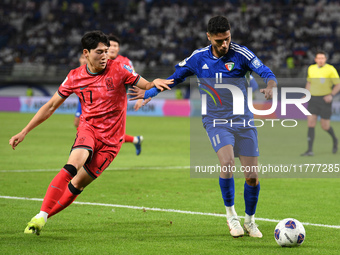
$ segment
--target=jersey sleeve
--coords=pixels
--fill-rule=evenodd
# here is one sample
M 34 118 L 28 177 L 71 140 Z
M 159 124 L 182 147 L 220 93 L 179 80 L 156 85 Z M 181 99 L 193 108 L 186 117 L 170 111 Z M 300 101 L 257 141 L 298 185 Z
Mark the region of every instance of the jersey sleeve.
M 174 83 L 169 86 L 172 87 L 173 87 L 180 83 L 181 83 L 189 76 L 194 75 L 193 66 L 185 60 L 183 60 L 183 61 L 176 65 L 175 67 L 176 69 L 174 73 L 166 79 L 174 79 Z
M 132 68 L 135 72 L 135 69 L 131 60 L 128 59 L 129 64 Z
M 190 60 L 190 56 L 189 58 L 185 59 L 175 66 L 176 69 L 174 73 L 166 79 L 174 79 L 174 83 L 169 85 L 170 88 L 172 88 L 178 84 L 182 83 L 189 76 L 194 75 L 194 68 Z M 144 98 L 145 99 L 156 96 L 159 94 L 160 90 L 155 87 L 145 91 Z
M 58 90 L 58 93 L 60 97 L 64 98 L 68 98 L 73 92 L 72 86 L 73 84 L 73 80 L 72 78 L 74 70 L 73 70 L 69 72 L 69 73 L 63 82 L 60 86 Z
M 131 66 L 127 65 L 124 64 L 122 69 L 125 75 L 124 74 L 125 78 L 124 84 L 129 85 L 133 85 L 137 84 L 140 78 L 140 75 L 135 72 Z
M 264 81 L 267 84 L 269 80 L 272 80 L 276 82 L 277 84 L 277 80 L 276 77 L 272 71 L 265 65 L 262 62 L 257 56 L 248 49 L 247 50 L 252 53 L 253 57 L 250 60 L 246 59 L 246 63 L 250 69 L 251 70 L 258 74 Z
M 339 75 L 337 71 L 334 67 L 333 65 L 332 68 L 331 77 L 330 77 L 332 80 L 333 85 L 335 85 L 340 84 L 340 82 Z

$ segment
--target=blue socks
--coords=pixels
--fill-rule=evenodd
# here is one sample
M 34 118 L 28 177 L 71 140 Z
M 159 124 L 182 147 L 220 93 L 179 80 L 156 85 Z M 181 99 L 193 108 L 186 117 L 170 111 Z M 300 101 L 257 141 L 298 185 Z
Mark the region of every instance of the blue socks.
M 256 186 L 252 186 L 248 185 L 245 181 L 244 188 L 245 212 L 250 216 L 255 214 L 257 204 L 259 195 L 260 187 L 260 183 Z M 233 176 L 232 178 L 226 179 L 219 177 L 219 183 L 221 191 L 225 206 L 229 207 L 234 205 L 235 187 L 234 180 Z
M 221 191 L 225 206 L 227 206 L 229 207 L 234 205 L 235 187 L 234 183 L 234 179 L 233 177 L 228 179 L 226 179 L 219 177 L 219 183 Z
M 246 214 L 250 215 L 254 215 L 256 210 L 260 188 L 260 183 L 256 186 L 252 186 L 248 185 L 245 181 L 244 188 L 244 194 L 245 206 L 245 210 Z

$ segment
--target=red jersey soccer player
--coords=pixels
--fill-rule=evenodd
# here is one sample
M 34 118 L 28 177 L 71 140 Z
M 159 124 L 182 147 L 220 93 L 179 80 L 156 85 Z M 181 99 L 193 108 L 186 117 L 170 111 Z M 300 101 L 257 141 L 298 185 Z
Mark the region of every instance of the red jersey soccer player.
M 126 57 L 119 55 L 118 54 L 120 49 L 119 44 L 120 46 L 120 42 L 117 37 L 113 35 L 109 35 L 110 46 L 108 52 L 108 58 L 117 61 L 122 62 L 120 63 L 130 66 L 134 71 L 134 68 L 131 61 Z M 132 143 L 135 145 L 136 151 L 136 156 L 140 155 L 141 151 L 141 145 L 143 141 L 143 136 L 131 136 L 126 134 L 125 133 L 123 142 L 128 143 Z M 78 128 L 81 114 L 82 112 L 80 102 L 78 104 L 78 108 L 75 115 L 74 121 L 74 125 Z M 86 59 L 82 53 L 79 59 L 80 66 L 86 64 Z M 142 98 L 136 102 L 135 106 L 139 108 L 142 107 L 137 105 L 141 105 L 143 102 Z
M 119 152 L 124 137 L 126 113 L 126 93 L 125 84 L 132 85 L 145 89 L 155 86 L 160 89 L 169 89 L 168 85 L 174 82 L 160 79 L 149 82 L 136 73 L 129 67 L 116 61 L 108 60 L 107 52 L 110 44 L 107 36 L 100 31 L 93 31 L 85 34 L 82 39 L 83 52 L 87 60 L 87 64 L 70 71 L 66 78 L 52 98 L 46 104 L 42 106 L 32 119 L 22 131 L 10 139 L 9 143 L 13 149 L 21 142 L 30 131 L 50 117 L 59 106 L 74 92 L 82 102 L 82 115 L 76 137 L 67 163 L 54 178 L 48 188 L 39 213 L 31 219 L 23 233 L 39 235 L 48 218 L 64 209 L 72 203 L 85 187 L 100 175 L 109 165 Z

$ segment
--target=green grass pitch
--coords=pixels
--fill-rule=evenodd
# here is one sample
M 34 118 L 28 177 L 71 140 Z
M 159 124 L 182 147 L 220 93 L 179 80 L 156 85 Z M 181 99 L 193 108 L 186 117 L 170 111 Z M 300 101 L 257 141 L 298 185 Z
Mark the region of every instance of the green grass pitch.
M 256 216 L 265 219 L 256 221 L 264 236 L 261 240 L 248 237 L 233 239 L 229 234 L 225 218 L 207 214 L 225 214 L 217 178 L 190 178 L 190 118 L 127 117 L 127 133 L 133 135 L 144 135 L 144 141 L 141 155 L 137 157 L 133 144 L 124 144 L 118 156 L 107 170 L 95 181 L 86 188 L 76 201 L 89 203 L 75 203 L 49 220 L 40 236 L 24 235 L 23 231 L 27 223 L 40 209 L 41 201 L 18 199 L 23 197 L 42 199 L 49 183 L 58 171 L 66 162 L 70 148 L 74 140 L 76 130 L 73 126 L 73 115 L 55 115 L 30 133 L 14 152 L 7 143 L 10 137 L 20 131 L 33 115 L 14 113 L 0 113 L 0 254 L 339 254 L 340 246 L 340 187 L 338 178 L 261 178 L 261 191 Z M 315 149 L 315 157 L 306 159 L 298 155 L 306 150 L 306 121 L 300 121 L 297 127 L 289 129 L 264 127 L 258 129 L 261 155 L 259 159 L 261 163 L 283 164 L 300 163 L 340 163 L 339 156 L 331 154 L 331 141 L 327 134 L 318 126 L 316 130 Z M 279 220 L 290 216 L 303 222 L 323 225 L 305 225 L 306 239 L 302 246 L 297 248 L 281 248 L 275 242 L 273 233 L 277 222 L 267 221 L 271 219 Z M 235 208 L 240 216 L 244 215 L 243 187 L 245 179 L 235 178 Z M 185 213 L 174 211 L 153 211 L 148 208 L 175 209 Z M 332 123 L 334 130 L 340 137 L 340 123 Z M 189 212 L 200 212 L 206 214 L 198 215 Z

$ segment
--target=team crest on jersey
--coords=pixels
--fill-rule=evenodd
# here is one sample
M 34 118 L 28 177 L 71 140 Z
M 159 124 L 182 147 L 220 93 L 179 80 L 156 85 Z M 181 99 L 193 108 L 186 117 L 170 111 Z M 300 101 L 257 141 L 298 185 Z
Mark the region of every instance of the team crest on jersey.
M 257 68 L 261 67 L 263 64 L 256 56 L 251 62 L 254 67 Z
M 229 63 L 225 63 L 225 66 L 228 71 L 230 71 L 234 68 L 235 64 L 234 62 L 227 62 Z
M 107 88 L 108 91 L 113 90 L 114 90 L 114 88 L 113 79 L 111 78 L 106 78 L 105 80 Z
M 78 139 L 78 143 L 81 144 L 83 144 L 86 138 L 87 137 L 82 137 Z

